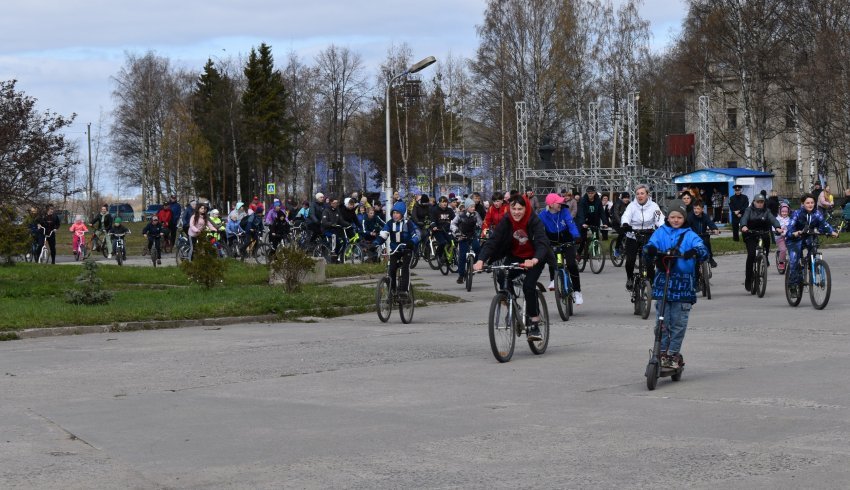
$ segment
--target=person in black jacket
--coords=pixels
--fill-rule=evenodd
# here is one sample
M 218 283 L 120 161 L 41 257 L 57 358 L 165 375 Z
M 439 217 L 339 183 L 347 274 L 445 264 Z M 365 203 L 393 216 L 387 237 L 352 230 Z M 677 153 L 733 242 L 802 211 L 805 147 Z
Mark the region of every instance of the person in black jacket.
M 325 207 L 321 220 L 321 225 L 325 236 L 330 239 L 334 234 L 337 237 L 336 246 L 332 254 L 337 257 L 345 244 L 345 237 L 342 229 L 351 224 L 341 216 L 339 206 L 339 200 L 333 197 L 330 202 L 330 206 Z
M 747 249 L 747 256 L 745 270 L 745 290 L 750 291 L 752 287 L 753 275 L 753 268 L 759 236 L 751 232 L 768 231 L 774 228 L 784 231 L 777 219 L 772 215 L 765 205 L 765 197 L 761 194 L 756 194 L 752 205 L 746 209 L 741 219 L 741 231 L 744 235 L 744 239 Z M 765 248 L 765 254 L 769 258 L 769 250 L 770 240 L 766 236 L 762 241 Z
M 323 193 L 320 192 L 315 195 L 315 199 L 310 207 L 306 221 L 307 227 L 310 233 L 310 242 L 314 242 L 318 241 L 322 234 L 322 230 L 321 223 L 325 207 L 325 197 Z
M 706 213 L 702 202 L 696 201 L 693 205 L 693 211 L 687 215 L 687 226 L 701 237 L 709 253 L 709 262 L 712 268 L 718 267 L 713 257 L 710 238 L 707 234 L 712 234 L 719 231 L 717 226 L 708 214 Z
M 159 221 L 158 216 L 154 215 L 151 218 L 149 223 L 143 228 L 142 232 L 143 236 L 147 238 L 147 244 L 146 248 L 149 254 L 152 247 L 156 243 L 157 251 L 157 264 L 161 264 L 161 238 L 167 230 Z
M 39 252 L 43 245 L 45 237 L 50 250 L 51 259 L 51 263 L 55 265 L 56 249 L 56 231 L 60 226 L 60 220 L 52 205 L 48 205 L 46 209 L 46 213 L 39 219 L 38 224 L 42 233 L 40 234 L 39 241 Z
M 480 216 L 482 221 L 484 220 L 487 211 L 484 206 L 481 200 L 481 194 L 478 192 L 472 192 L 472 198 L 475 204 L 475 210 Z
M 506 264 L 519 263 L 526 269 L 523 287 L 527 309 L 526 313 L 530 320 L 527 338 L 531 341 L 542 340 L 539 324 L 539 312 L 537 282 L 545 266 L 553 254 L 542 220 L 533 212 L 531 202 L 523 195 L 516 195 L 509 200 L 509 219 L 503 219 L 496 227 L 491 237 L 483 246 L 478 260 L 472 268 L 479 272 L 485 264 L 504 257 Z M 509 281 L 520 272 L 512 270 L 508 277 Z
M 450 235 L 450 225 L 455 215 L 454 210 L 448 206 L 448 200 L 445 196 L 441 196 L 437 205 L 431 209 L 431 232 L 437 241 L 438 245 L 436 252 L 438 257 L 442 256 L 446 244 L 452 239 Z
M 579 240 L 577 254 L 582 255 L 587 241 L 587 234 L 590 227 L 601 227 L 602 223 L 602 215 L 603 211 L 600 198 L 597 194 L 594 186 L 587 186 L 585 195 L 581 199 L 578 206 L 576 221 L 581 237 Z
M 739 225 L 744 212 L 749 207 L 749 200 L 747 196 L 742 194 L 742 185 L 733 185 L 734 195 L 729 197 L 729 207 L 731 214 L 731 222 L 734 241 L 739 241 Z

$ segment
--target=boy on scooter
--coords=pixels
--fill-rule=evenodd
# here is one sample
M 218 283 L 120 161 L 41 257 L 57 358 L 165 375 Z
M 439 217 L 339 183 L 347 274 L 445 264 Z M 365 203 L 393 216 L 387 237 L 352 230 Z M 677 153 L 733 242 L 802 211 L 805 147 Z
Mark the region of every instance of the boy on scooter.
M 662 334 L 660 357 L 661 367 L 677 369 L 684 365 L 680 352 L 692 306 L 696 302 L 695 283 L 696 279 L 694 259 L 704 260 L 708 259 L 708 252 L 701 238 L 685 225 L 687 217 L 686 205 L 680 199 L 670 202 L 667 223 L 653 233 L 643 251 L 648 260 L 657 259 L 657 271 L 653 284 L 653 298 L 656 299 L 657 320 L 662 308 L 661 302 L 665 300 L 664 311 L 666 328 Z M 660 273 L 666 270 L 664 256 L 674 256 L 678 258 L 668 258 L 669 274 Z M 669 280 L 667 295 L 664 300 L 665 283 Z

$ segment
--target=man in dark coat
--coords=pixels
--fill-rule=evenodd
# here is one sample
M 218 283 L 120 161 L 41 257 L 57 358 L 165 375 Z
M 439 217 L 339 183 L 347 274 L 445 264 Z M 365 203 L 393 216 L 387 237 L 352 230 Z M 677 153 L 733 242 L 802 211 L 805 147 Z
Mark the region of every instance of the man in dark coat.
M 749 200 L 747 196 L 742 194 L 742 185 L 733 185 L 734 195 L 729 198 L 729 206 L 731 214 L 731 222 L 734 241 L 739 241 L 739 226 L 741 218 L 744 212 L 749 206 Z

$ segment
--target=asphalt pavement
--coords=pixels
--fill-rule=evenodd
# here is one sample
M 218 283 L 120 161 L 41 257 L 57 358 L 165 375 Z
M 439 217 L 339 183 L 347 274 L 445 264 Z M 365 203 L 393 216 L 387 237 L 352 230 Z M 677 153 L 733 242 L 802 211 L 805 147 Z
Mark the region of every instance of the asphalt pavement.
M 535 357 L 521 341 L 511 362 L 499 365 L 490 352 L 485 318 L 493 292 L 491 278 L 478 275 L 472 292 L 420 264 L 416 277 L 438 291 L 463 297 L 469 302 L 416 309 L 412 325 L 401 324 L 396 311 L 386 325 L 372 313 L 309 323 L 254 324 L 44 338 L 0 343 L 0 488 L 557 488 L 848 488 L 850 481 L 850 324 L 845 320 L 850 310 L 850 248 L 824 250 L 832 271 L 833 295 L 825 311 L 813 310 L 807 295 L 796 309 L 786 305 L 781 276 L 771 270 L 764 299 L 743 291 L 743 254 L 719 257 L 712 281 L 713 299 L 695 304 L 683 351 L 687 364 L 681 382 L 662 379 L 653 393 L 646 390 L 644 371 L 652 341 L 652 321 L 634 317 L 624 286 L 625 272 L 607 263 L 601 274 L 582 273 L 585 302 L 568 322 L 558 321 L 552 293 L 545 294 L 553 324 L 548 352 Z

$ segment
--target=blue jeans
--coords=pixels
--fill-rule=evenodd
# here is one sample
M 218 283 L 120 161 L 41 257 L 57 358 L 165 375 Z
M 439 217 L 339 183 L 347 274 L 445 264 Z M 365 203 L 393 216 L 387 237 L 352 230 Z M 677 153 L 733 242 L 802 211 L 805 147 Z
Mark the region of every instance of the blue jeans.
M 690 312 L 693 304 L 685 302 L 673 302 L 667 301 L 665 309 L 665 328 L 662 333 L 661 346 L 661 352 L 666 351 L 671 354 L 679 353 L 681 348 L 686 331 Z M 660 311 L 660 301 L 656 302 L 657 322 Z
M 466 271 L 466 255 L 471 245 L 473 251 L 477 256 L 480 250 L 479 240 L 476 238 L 472 239 L 468 239 L 459 241 L 459 252 L 457 256 L 458 264 L 458 271 L 459 277 L 464 278 Z
M 806 238 L 802 240 L 792 240 L 786 239 L 786 243 L 788 254 L 788 261 L 786 266 L 786 273 L 790 274 L 789 283 L 793 285 L 800 285 L 803 281 L 803 277 L 799 262 L 803 247 L 804 245 L 811 254 L 811 238 Z M 789 266 L 791 270 L 787 269 Z

